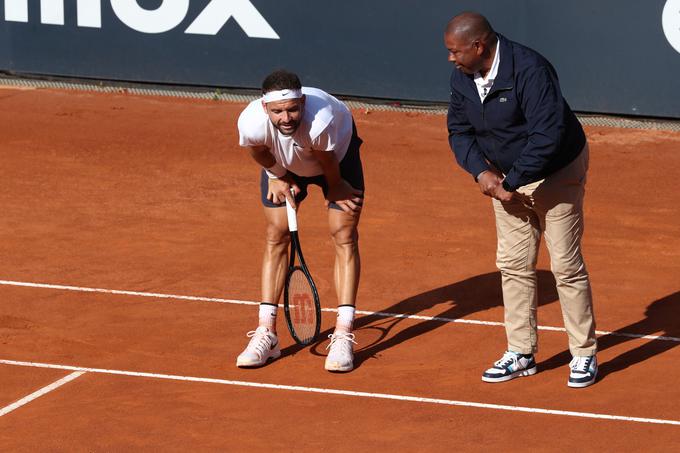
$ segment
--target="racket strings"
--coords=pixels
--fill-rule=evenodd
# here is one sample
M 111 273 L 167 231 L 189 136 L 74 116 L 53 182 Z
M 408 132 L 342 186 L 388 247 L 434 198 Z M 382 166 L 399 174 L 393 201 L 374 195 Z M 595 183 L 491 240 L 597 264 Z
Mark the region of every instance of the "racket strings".
M 288 287 L 289 315 L 292 327 L 301 342 L 311 341 L 315 335 L 316 331 L 316 310 L 314 300 L 314 293 L 307 277 L 301 269 L 296 269 L 291 274 Z

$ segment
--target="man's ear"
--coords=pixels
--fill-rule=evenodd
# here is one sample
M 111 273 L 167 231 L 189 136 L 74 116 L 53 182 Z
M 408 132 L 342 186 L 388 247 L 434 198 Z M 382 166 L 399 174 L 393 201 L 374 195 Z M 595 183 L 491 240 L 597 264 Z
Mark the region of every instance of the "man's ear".
M 484 52 L 486 48 L 485 44 L 481 41 L 476 41 L 476 54 L 479 56 L 483 55 Z
M 305 104 L 306 99 L 306 95 L 303 94 L 301 98 L 301 105 L 304 106 Z
M 263 108 L 265 112 L 266 113 L 267 113 L 267 109 L 266 104 L 264 100 L 262 100 L 261 103 Z

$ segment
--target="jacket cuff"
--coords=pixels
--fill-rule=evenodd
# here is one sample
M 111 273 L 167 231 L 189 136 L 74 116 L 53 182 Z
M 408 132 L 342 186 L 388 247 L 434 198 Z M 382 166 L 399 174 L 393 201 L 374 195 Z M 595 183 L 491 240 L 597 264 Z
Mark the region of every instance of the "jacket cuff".
M 491 170 L 487 163 L 483 161 L 478 161 L 480 162 L 471 162 L 470 168 L 468 169 L 471 174 L 476 182 L 479 175 L 485 171 Z
M 502 188 L 508 192 L 513 192 L 516 190 L 510 186 L 507 181 L 508 180 L 504 180 L 502 183 Z
M 517 175 L 512 171 L 510 171 L 506 176 L 502 183 L 502 186 L 506 191 L 511 192 L 515 192 L 519 186 L 517 179 L 515 175 Z

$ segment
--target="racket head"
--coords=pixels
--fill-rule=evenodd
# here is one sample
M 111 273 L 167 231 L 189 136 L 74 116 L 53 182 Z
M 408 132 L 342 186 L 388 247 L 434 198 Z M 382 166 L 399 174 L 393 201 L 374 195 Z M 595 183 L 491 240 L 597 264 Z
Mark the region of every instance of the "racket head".
M 293 339 L 300 345 L 308 345 L 317 340 L 320 331 L 321 319 L 321 308 L 318 293 L 310 274 L 303 268 L 299 266 L 295 266 L 290 269 L 286 278 L 284 294 L 284 311 L 286 320 Z

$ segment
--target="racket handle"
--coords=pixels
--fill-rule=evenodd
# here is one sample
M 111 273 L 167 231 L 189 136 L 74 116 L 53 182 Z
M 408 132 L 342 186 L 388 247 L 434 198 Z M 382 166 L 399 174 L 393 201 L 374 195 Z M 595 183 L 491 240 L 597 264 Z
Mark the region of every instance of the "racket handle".
M 286 200 L 286 208 L 287 212 L 288 222 L 289 231 L 292 232 L 297 232 L 298 228 L 297 227 L 297 220 L 296 213 L 295 209 L 291 206 L 287 198 Z

